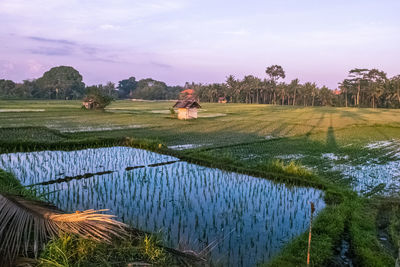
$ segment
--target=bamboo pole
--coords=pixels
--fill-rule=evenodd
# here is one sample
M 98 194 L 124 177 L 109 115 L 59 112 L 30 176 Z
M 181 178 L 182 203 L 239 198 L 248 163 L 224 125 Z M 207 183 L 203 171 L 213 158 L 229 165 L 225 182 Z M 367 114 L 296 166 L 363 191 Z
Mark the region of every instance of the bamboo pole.
M 312 226 L 313 214 L 315 210 L 314 203 L 312 202 L 310 202 L 311 210 L 310 224 L 309 233 L 308 247 L 307 258 L 307 266 L 309 266 L 310 262 L 310 252 L 311 244 L 312 230 Z

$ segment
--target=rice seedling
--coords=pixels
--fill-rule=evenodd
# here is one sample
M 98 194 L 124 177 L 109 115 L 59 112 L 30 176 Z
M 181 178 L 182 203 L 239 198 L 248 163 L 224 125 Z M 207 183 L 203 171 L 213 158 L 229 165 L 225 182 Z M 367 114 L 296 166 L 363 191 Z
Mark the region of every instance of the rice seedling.
M 213 175 L 206 175 L 208 168 L 174 163 L 167 167 L 149 165 L 165 162 L 158 161 L 159 155 L 154 155 L 155 161 L 149 158 L 149 164 L 125 165 L 124 155 L 117 160 L 123 164 L 102 165 L 81 159 L 82 155 L 77 155 L 74 163 L 66 156 L 44 156 L 38 153 L 36 157 L 48 160 L 36 165 L 41 160 L 25 159 L 29 154 L 20 154 L 13 159 L 0 156 L 0 168 L 5 168 L 13 162 L 32 162 L 32 167 L 19 169 L 18 177 L 25 184 L 82 175 L 89 173 L 98 174 L 81 181 L 65 181 L 59 184 L 35 186 L 36 194 L 46 196 L 54 203 L 65 203 L 65 209 L 73 211 L 77 205 L 87 209 L 94 202 L 97 208 L 115 207 L 114 212 L 133 225 L 148 227 L 149 231 L 162 227 L 166 229 L 165 240 L 173 245 L 178 234 L 183 238 L 197 226 L 194 236 L 203 238 L 204 242 L 212 240 L 212 235 L 230 225 L 233 219 L 236 236 L 217 248 L 212 257 L 214 262 L 228 262 L 228 265 L 247 264 L 243 256 L 231 257 L 238 253 L 256 258 L 263 253 L 260 261 L 267 261 L 277 254 L 276 235 L 269 230 L 277 224 L 287 229 L 277 231 L 279 236 L 284 236 L 282 244 L 294 238 L 290 245 L 296 247 L 285 259 L 305 259 L 298 251 L 307 246 L 297 246 L 298 232 L 291 230 L 303 224 L 297 218 L 302 216 L 307 207 L 302 194 L 296 193 L 296 186 L 310 186 L 325 190 L 326 212 L 316 218 L 315 226 L 318 230 L 312 244 L 321 247 L 313 250 L 319 261 L 312 257 L 312 265 L 324 265 L 334 249 L 333 244 L 341 241 L 334 237 L 343 234 L 342 222 L 349 224 L 357 218 L 344 211 L 356 200 L 346 189 L 355 189 L 363 197 L 398 195 L 398 157 L 399 118 L 397 110 L 383 110 L 328 108 L 292 108 L 238 104 L 226 105 L 208 104 L 196 123 L 173 120 L 166 114 L 152 112 L 159 110 L 168 110 L 170 102 L 134 103 L 126 101 L 116 101 L 105 113 L 81 113 L 78 102 L 49 101 L 38 102 L 2 101 L 1 105 L 8 109 L 19 109 L 22 103 L 28 109 L 44 109 L 44 112 L 0 114 L 0 153 L 46 150 L 56 150 L 60 151 L 125 145 L 157 151 L 205 166 L 219 168 L 253 176 L 267 177 L 286 184 L 285 188 L 265 186 L 258 182 L 246 190 L 232 191 L 223 172 Z M 237 244 L 251 224 L 256 228 L 261 223 L 265 233 L 256 237 L 251 237 L 237 250 Z M 374 243 L 357 242 L 360 247 L 356 252 L 357 257 L 369 257 L 363 252 Z M 281 219 L 281 213 L 263 202 L 270 202 L 281 209 L 290 211 L 286 219 Z M 208 206 L 212 205 L 230 212 L 215 216 Z M 57 162 L 53 165 L 67 166 L 75 164 L 80 171 L 74 172 L 75 167 L 55 168 L 47 162 Z M 135 213 L 124 207 L 139 208 L 143 214 Z M 225 187 L 233 196 L 221 192 L 220 186 Z M 148 166 L 140 169 L 122 170 L 121 168 Z M 251 207 L 237 199 L 251 200 Z M 88 157 L 102 157 L 100 153 L 96 155 L 87 153 Z M 277 199 L 259 198 L 260 194 Z M 233 180 L 231 186 L 243 186 Z M 301 203 L 294 209 L 291 202 Z M 321 221 L 326 229 L 318 228 Z M 216 118 L 214 114 L 227 114 Z M 113 170 L 112 174 L 99 174 Z M 202 200 L 208 205 L 198 205 Z M 7 167 L 11 171 L 19 167 Z M 358 222 L 355 227 L 364 227 Z M 93 169 L 79 169 L 88 166 Z M 219 251 L 229 251 L 226 255 Z
M 61 172 L 70 173 L 75 169 L 71 166 L 86 166 L 85 172 L 114 168 L 116 172 L 93 176 L 86 179 L 74 179 L 38 185 L 34 187 L 55 192 L 49 195 L 49 200 L 62 209 L 74 211 L 85 208 L 89 202 L 93 208 L 109 208 L 110 212 L 131 223 L 133 227 L 147 231 L 159 230 L 160 225 L 168 230 L 164 242 L 173 247 L 179 245 L 179 240 L 190 238 L 206 242 L 219 239 L 232 229 L 237 229 L 222 242 L 215 245 L 215 249 L 210 252 L 210 260 L 234 264 L 252 265 L 276 254 L 284 244 L 307 228 L 307 201 L 315 201 L 317 213 L 325 206 L 322 192 L 311 188 L 289 187 L 282 184 L 275 184 L 267 180 L 240 174 L 226 172 L 183 162 L 177 162 L 166 165 L 148 165 L 152 162 L 170 161 L 170 157 L 133 149 L 116 147 L 112 148 L 94 149 L 69 152 L 60 161 L 59 152 L 46 152 L 44 161 L 52 167 L 45 171 L 35 168 L 43 162 L 43 157 L 33 157 L 21 154 L 18 161 L 9 156 L 3 158 L 2 164 L 12 166 L 17 170 L 15 175 L 21 175 L 26 168 L 33 172 L 39 170 L 32 179 L 36 181 L 43 181 Z M 149 166 L 126 171 L 126 166 L 133 163 Z M 191 249 L 199 251 L 203 249 L 202 245 L 198 244 Z M 269 240 L 268 251 L 264 249 L 265 239 Z M 231 258 L 225 258 L 229 246 Z M 51 164 L 51 160 L 55 160 L 59 165 Z M 102 161 L 96 161 L 96 154 Z M 26 185 L 32 182 L 26 179 Z M 239 237 L 242 242 L 235 242 Z M 109 163 L 104 167 L 103 161 Z M 35 158 L 40 160 L 34 164 Z M 253 256 L 249 258 L 249 250 Z

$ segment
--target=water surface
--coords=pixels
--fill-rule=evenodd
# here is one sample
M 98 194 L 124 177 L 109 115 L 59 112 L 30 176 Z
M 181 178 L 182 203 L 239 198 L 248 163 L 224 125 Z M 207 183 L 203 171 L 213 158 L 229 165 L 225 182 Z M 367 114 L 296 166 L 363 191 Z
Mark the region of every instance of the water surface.
M 35 186 L 39 195 L 47 195 L 50 202 L 67 211 L 107 208 L 121 220 L 139 229 L 154 232 L 161 231 L 167 245 L 178 248 L 199 251 L 204 249 L 210 244 L 214 244 L 208 254 L 212 265 L 231 266 L 253 266 L 258 263 L 267 261 L 277 253 L 289 241 L 307 229 L 309 221 L 309 201 L 315 202 L 317 214 L 324 206 L 323 193 L 319 190 L 274 183 L 268 180 L 182 162 L 168 163 L 179 159 L 138 149 L 122 147 L 114 147 L 66 152 L 60 151 L 48 151 L 28 153 L 0 154 L 0 167 L 14 173 L 24 185 L 36 184 L 68 176 L 74 176 L 105 171 L 113 172 L 86 178 Z M 151 167 L 149 165 L 163 162 L 167 164 Z M 140 167 L 129 170 L 125 168 L 135 166 Z

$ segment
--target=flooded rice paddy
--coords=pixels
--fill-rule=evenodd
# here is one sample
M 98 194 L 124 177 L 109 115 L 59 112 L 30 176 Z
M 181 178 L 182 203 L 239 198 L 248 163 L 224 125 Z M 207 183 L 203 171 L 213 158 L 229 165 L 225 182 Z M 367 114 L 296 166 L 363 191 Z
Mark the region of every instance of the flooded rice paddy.
M 27 153 L 0 154 L 0 167 L 15 174 L 24 186 L 35 185 L 38 195 L 43 195 L 60 208 L 70 212 L 87 209 L 110 209 L 110 213 L 117 215 L 119 219 L 138 229 L 153 232 L 161 232 L 166 245 L 185 250 L 203 251 L 208 257 L 212 265 L 231 266 L 253 266 L 260 262 L 268 261 L 289 241 L 307 229 L 310 215 L 309 202 L 314 201 L 317 213 L 324 208 L 323 193 L 319 190 L 309 188 L 289 186 L 250 176 L 200 166 L 180 161 L 176 158 L 142 150 L 124 147 L 114 147 L 66 152 L 62 151 L 47 151 Z
M 351 161 L 347 163 L 348 159 L 348 156 L 338 156 L 332 153 L 323 154 L 322 158 L 330 160 L 331 170 L 338 171 L 346 178 L 350 179 L 352 188 L 361 194 L 367 194 L 376 188 L 380 187 L 378 194 L 388 196 L 397 196 L 400 192 L 400 140 L 389 140 L 370 143 L 365 148 L 372 150 L 377 150 L 381 152 L 382 156 L 389 157 L 389 160 L 382 161 L 378 158 L 372 158 L 366 159 L 365 163 L 359 164 L 351 164 Z

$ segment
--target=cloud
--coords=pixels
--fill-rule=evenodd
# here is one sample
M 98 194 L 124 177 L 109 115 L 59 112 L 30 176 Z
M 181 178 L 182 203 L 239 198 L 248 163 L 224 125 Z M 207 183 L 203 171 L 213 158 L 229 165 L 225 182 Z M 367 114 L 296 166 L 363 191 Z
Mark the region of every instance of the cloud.
M 27 49 L 28 52 L 32 54 L 51 56 L 69 56 L 73 54 L 76 47 L 80 46 L 75 42 L 67 40 L 59 39 L 53 39 L 36 36 L 29 36 L 24 38 L 34 41 L 34 43 L 40 43 L 40 46 L 39 46 L 32 48 Z
M 108 31 L 113 30 L 119 30 L 120 28 L 120 26 L 116 26 L 111 24 L 104 24 L 99 26 L 100 29 Z
M 379 66 L 386 63 L 388 73 L 397 73 L 398 69 L 400 24 L 396 11 L 400 6 L 400 1 L 392 0 L 383 5 L 375 1 L 356 0 L 344 8 L 342 1 L 319 2 L 311 1 L 288 1 L 255 1 L 250 5 L 242 1 L 130 0 L 65 1 L 43 0 L 0 0 L 0 50 L 1 60 L 8 60 L 15 65 L 13 70 L 8 70 L 7 76 L 19 79 L 29 77 L 27 59 L 35 59 L 46 67 L 67 64 L 79 67 L 90 77 L 100 80 L 111 75 L 120 78 L 133 72 L 145 76 L 158 75 L 170 82 L 182 82 L 189 79 L 206 82 L 218 81 L 230 73 L 263 75 L 264 66 L 273 61 L 288 67 L 288 72 L 302 79 L 313 77 L 323 80 L 315 72 L 324 66 L 333 72 L 340 68 L 344 74 L 331 74 L 332 79 L 341 79 L 349 66 L 373 64 Z M 376 26 L 370 22 L 379 21 Z M 0 61 L 0 68 L 5 69 Z
M 93 61 L 101 62 L 110 63 L 123 63 L 121 62 L 116 60 L 105 58 L 91 58 L 86 60 Z
M 115 59 L 119 57 L 114 54 L 109 54 L 114 51 L 112 51 L 94 46 L 71 41 L 62 39 L 53 39 L 35 36 L 29 36 L 24 39 L 32 40 L 36 43 L 40 43 L 40 46 L 31 45 L 29 49 L 25 49 L 28 53 L 36 55 L 42 55 L 51 57 L 54 56 L 67 56 L 71 57 L 72 56 L 80 58 L 91 61 L 109 62 L 112 63 L 119 62 Z
M 81 51 L 88 55 L 93 56 L 97 54 L 98 54 L 99 50 L 100 49 L 90 46 L 80 46 Z
M 28 36 L 27 38 L 35 41 L 47 43 L 54 43 L 68 45 L 76 45 L 76 43 L 71 41 L 66 40 L 54 39 L 45 38 L 41 37 L 33 36 Z
M 49 56 L 68 56 L 73 54 L 75 52 L 69 47 L 36 47 L 38 48 L 28 49 L 28 51 L 32 54 L 44 55 Z
M 172 69 L 173 67 L 173 66 L 168 64 L 156 62 L 155 61 L 151 61 L 150 64 L 156 67 L 166 69 Z

